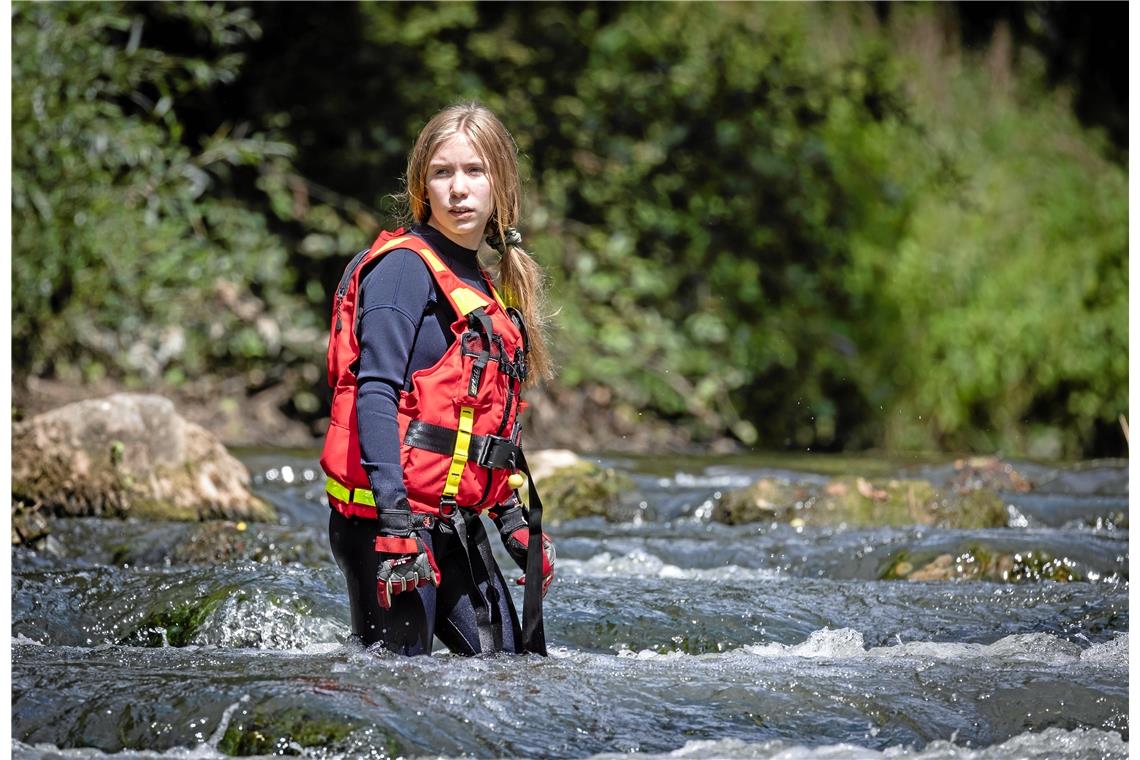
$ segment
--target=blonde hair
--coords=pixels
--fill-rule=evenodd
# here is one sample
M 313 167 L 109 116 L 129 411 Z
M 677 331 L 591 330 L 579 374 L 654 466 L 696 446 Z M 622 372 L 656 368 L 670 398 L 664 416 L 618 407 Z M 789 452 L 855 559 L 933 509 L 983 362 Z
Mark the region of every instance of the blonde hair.
M 427 196 L 427 175 L 429 162 L 441 145 L 459 132 L 467 138 L 485 163 L 490 177 L 495 207 L 483 235 L 496 239 L 501 257 L 499 265 L 499 289 L 505 302 L 520 312 L 528 332 L 530 348 L 528 362 L 530 379 L 550 378 L 552 367 L 544 336 L 547 319 L 545 312 L 545 276 L 540 266 L 522 246 L 520 238 L 508 234 L 519 222 L 521 202 L 521 184 L 519 175 L 517 146 L 509 132 L 491 111 L 477 102 L 453 105 L 437 113 L 422 129 L 409 155 L 404 198 L 410 218 L 421 225 L 430 219 L 431 211 Z

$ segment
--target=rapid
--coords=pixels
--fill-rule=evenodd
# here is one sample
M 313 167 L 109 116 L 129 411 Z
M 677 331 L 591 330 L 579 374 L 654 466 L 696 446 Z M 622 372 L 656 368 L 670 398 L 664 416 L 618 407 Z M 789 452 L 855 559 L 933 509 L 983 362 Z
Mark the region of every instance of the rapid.
M 731 526 L 710 521 L 711 507 L 726 489 L 797 470 L 799 478 L 864 466 L 821 456 L 792 462 L 773 457 L 603 458 L 599 461 L 632 477 L 638 494 L 632 520 L 616 524 L 594 517 L 547 526 L 558 546 L 557 577 L 545 604 L 549 658 L 435 656 L 407 659 L 351 645 L 343 580 L 328 551 L 322 477 L 313 451 L 240 451 L 258 490 L 280 513 L 278 524 L 197 524 L 88 519 L 57 520 L 46 550 L 12 549 L 12 754 L 18 758 L 140 757 L 189 758 L 286 754 L 328 758 L 612 758 L 628 756 L 671 758 L 1125 758 L 1128 733 L 1128 508 L 1126 463 L 1108 462 L 1069 467 L 1022 464 L 1042 486 L 1029 493 L 1005 493 L 1009 527 L 985 529 L 751 523 Z M 977 550 L 1046 554 L 1075 579 L 1064 583 L 1032 572 L 1008 582 L 977 580 L 910 581 L 881 579 L 900 552 L 948 554 L 965 563 Z M 518 574 L 492 532 L 496 556 L 508 577 Z M 876 471 L 901 471 L 905 466 L 876 461 Z

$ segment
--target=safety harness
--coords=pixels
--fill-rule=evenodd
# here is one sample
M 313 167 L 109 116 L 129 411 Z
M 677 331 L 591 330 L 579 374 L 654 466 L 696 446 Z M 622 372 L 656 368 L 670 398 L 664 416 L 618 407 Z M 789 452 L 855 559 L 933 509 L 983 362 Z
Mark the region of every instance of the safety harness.
M 330 506 L 345 515 L 375 520 L 378 510 L 360 456 L 356 409 L 356 372 L 361 352 L 357 333 L 360 274 L 387 252 L 402 247 L 420 255 L 458 317 L 450 327 L 455 338 L 436 365 L 413 374 L 410 388 L 401 391 L 398 408 L 402 469 L 414 521 L 426 527 L 445 520 L 467 551 L 482 652 L 502 649 L 502 631 L 496 604 L 491 606 L 475 586 L 475 552 L 490 573 L 495 564 L 478 514 L 508 500 L 512 492 L 527 482 L 530 496 L 527 574 L 523 614 L 523 646 L 526 651 L 546 654 L 541 615 L 542 552 L 541 505 L 520 446 L 521 414 L 527 407 L 520 394 L 527 375 L 528 340 L 520 313 L 505 306 L 487 277 L 491 299 L 465 283 L 446 266 L 425 238 L 400 230 L 382 233 L 369 249 L 360 252 L 351 260 L 338 286 L 334 301 L 327 361 L 328 378 L 333 394 L 330 422 L 321 459 Z

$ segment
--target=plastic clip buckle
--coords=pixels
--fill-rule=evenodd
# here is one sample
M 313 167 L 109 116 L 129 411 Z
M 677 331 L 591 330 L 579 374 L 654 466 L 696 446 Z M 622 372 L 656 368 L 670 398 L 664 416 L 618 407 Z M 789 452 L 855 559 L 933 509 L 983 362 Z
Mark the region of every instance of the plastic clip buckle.
M 493 435 L 487 435 L 476 460 L 478 465 L 486 468 L 515 470 L 518 466 L 517 462 L 519 449 L 510 439 Z

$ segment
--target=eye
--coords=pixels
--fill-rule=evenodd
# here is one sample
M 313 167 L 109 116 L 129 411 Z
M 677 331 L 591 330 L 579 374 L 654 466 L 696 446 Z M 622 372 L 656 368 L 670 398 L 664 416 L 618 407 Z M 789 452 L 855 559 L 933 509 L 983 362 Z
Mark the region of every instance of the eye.
M 480 165 L 474 165 L 468 168 L 468 174 L 480 175 L 484 173 L 484 168 Z
M 443 167 L 435 167 L 431 173 L 433 177 L 439 177 L 446 176 L 448 172 L 447 168 Z

